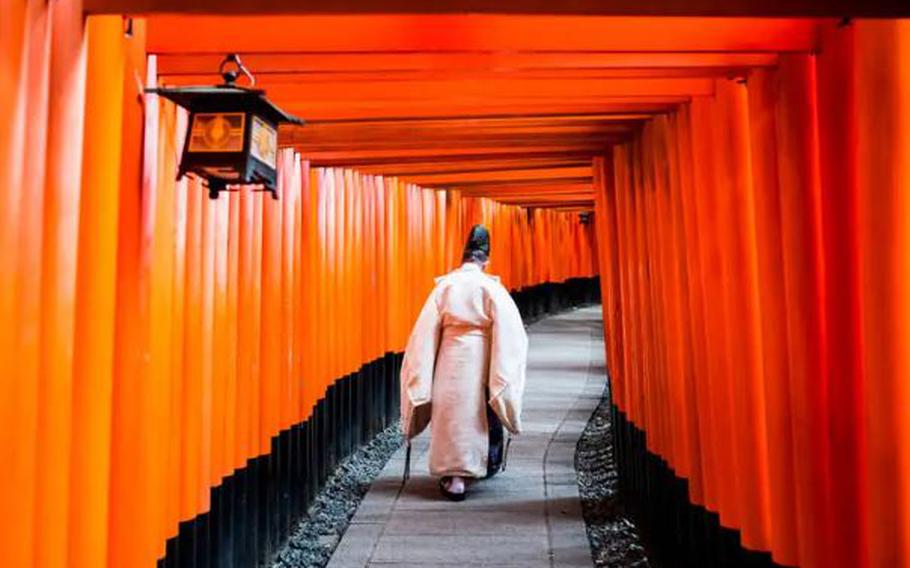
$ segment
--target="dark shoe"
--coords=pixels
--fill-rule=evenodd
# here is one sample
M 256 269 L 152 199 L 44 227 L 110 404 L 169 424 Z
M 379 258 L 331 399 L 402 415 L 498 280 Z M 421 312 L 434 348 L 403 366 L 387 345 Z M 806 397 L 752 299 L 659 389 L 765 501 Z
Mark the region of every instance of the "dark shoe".
M 487 470 L 484 478 L 491 478 L 503 469 L 504 457 L 504 428 L 498 417 L 489 405 L 486 406 L 488 426 L 488 451 Z
M 442 494 L 448 499 L 452 501 L 457 502 L 464 501 L 466 496 L 466 492 L 459 493 L 455 493 L 448 490 L 447 485 L 451 478 L 449 477 L 442 477 L 439 482 L 439 487 Z
M 485 475 L 482 479 L 489 479 L 499 473 L 502 469 L 501 463 L 488 462 L 488 466 L 487 471 Z

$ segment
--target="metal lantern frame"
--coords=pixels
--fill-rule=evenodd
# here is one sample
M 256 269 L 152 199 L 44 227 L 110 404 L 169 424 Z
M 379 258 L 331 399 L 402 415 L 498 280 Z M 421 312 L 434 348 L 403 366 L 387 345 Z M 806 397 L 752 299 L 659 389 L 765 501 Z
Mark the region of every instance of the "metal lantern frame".
M 214 199 L 230 185 L 259 185 L 277 199 L 277 146 L 278 127 L 282 124 L 304 125 L 303 120 L 285 112 L 268 99 L 264 90 L 254 88 L 255 79 L 236 54 L 230 54 L 224 59 L 219 70 L 224 80 L 224 84 L 211 86 L 168 87 L 150 88 L 145 92 L 161 96 L 186 109 L 190 113 L 177 179 L 191 173 L 205 180 L 209 191 L 209 197 Z M 250 87 L 239 86 L 235 83 L 242 74 L 249 78 Z

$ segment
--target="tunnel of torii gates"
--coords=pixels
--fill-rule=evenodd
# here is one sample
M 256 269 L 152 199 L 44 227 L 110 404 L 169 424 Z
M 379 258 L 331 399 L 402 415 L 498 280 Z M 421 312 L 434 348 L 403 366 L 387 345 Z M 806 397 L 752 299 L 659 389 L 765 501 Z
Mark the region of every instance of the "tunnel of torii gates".
M 401 350 L 433 277 L 455 267 L 468 226 L 481 221 L 492 230 L 492 265 L 528 317 L 602 297 L 622 491 L 646 533 L 667 556 L 694 565 L 817 567 L 910 567 L 910 211 L 910 24 L 907 3 L 702 2 L 695 14 L 681 1 L 599 3 L 587 0 L 550 7 L 528 0 L 506 5 L 448 0 L 411 15 L 383 13 L 381 2 L 158 0 L 3 0 L 0 25 L 0 486 L 2 565 L 16 567 L 251 566 L 275 551 L 339 460 L 395 419 Z M 279 200 L 245 186 L 211 201 L 197 179 L 174 180 L 188 117 L 170 102 L 142 92 L 145 86 L 218 83 L 217 66 L 227 52 L 239 52 L 273 102 L 308 122 L 280 129 Z

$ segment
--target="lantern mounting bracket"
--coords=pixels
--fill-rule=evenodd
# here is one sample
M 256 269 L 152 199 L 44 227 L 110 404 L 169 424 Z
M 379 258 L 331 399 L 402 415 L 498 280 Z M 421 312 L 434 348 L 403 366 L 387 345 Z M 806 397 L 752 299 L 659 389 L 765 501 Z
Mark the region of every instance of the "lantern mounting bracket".
M 255 86 L 256 82 L 255 78 L 246 66 L 244 66 L 238 54 L 231 53 L 227 55 L 220 65 L 219 71 L 224 81 L 224 86 L 234 86 L 241 74 L 245 75 L 250 82 L 250 87 Z M 235 69 L 228 70 L 224 69 L 231 64 L 235 65 Z

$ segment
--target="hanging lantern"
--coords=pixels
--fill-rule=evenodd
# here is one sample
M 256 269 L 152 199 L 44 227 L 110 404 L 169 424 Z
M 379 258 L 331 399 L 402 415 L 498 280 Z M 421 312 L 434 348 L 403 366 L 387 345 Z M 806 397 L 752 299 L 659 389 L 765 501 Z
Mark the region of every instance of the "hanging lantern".
M 236 54 L 230 54 L 224 59 L 219 70 L 224 80 L 223 85 L 147 89 L 146 92 L 165 97 L 189 111 L 189 125 L 178 173 L 178 180 L 190 172 L 206 180 L 210 197 L 214 199 L 230 185 L 250 184 L 260 186 L 277 200 L 277 175 L 278 125 L 286 123 L 302 125 L 302 120 L 284 112 L 265 97 L 265 91 L 252 88 L 256 81 Z M 250 80 L 250 87 L 239 86 L 235 83 L 242 73 Z

